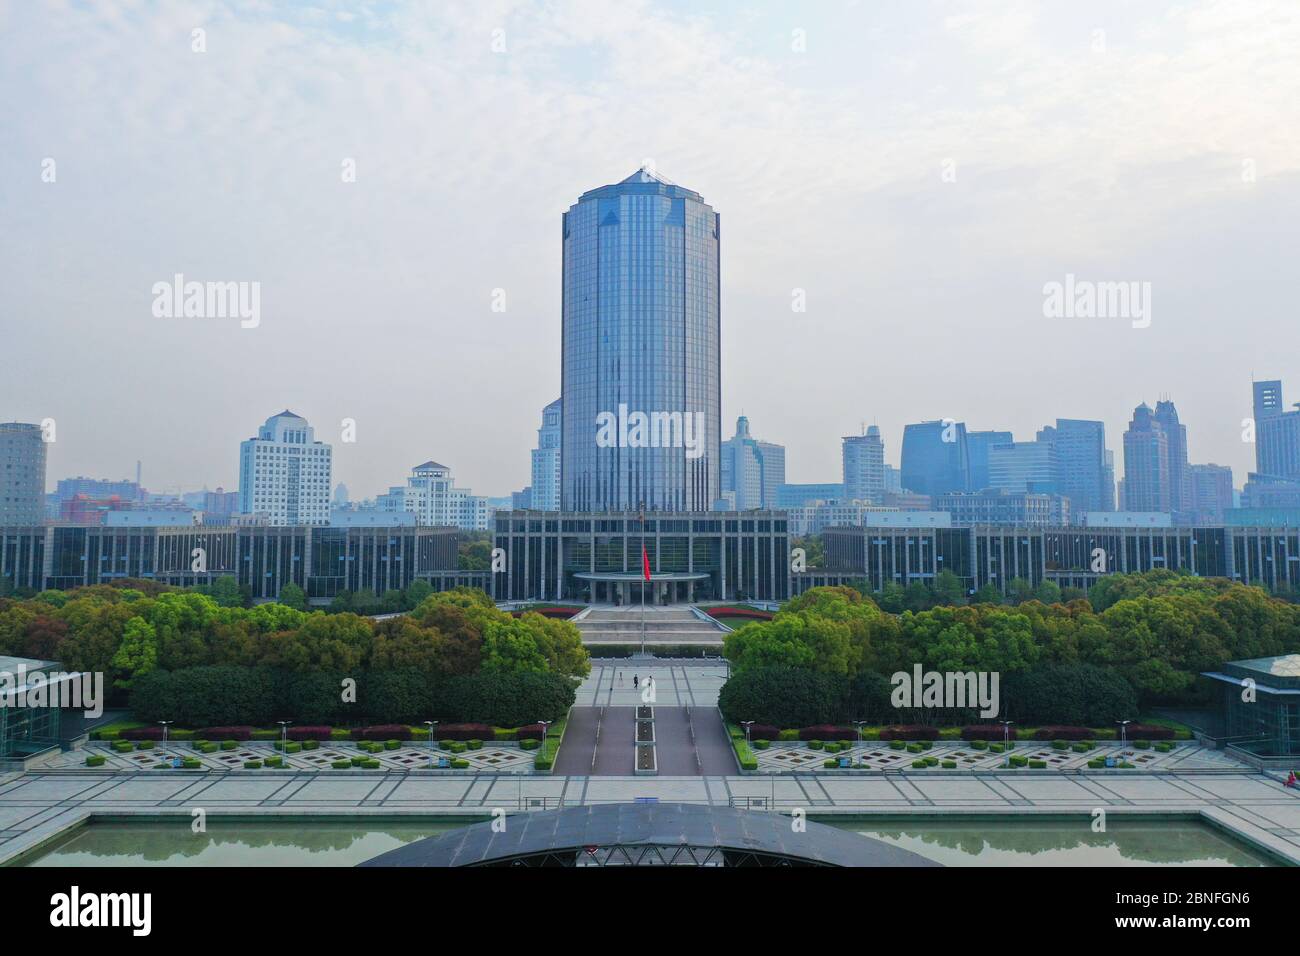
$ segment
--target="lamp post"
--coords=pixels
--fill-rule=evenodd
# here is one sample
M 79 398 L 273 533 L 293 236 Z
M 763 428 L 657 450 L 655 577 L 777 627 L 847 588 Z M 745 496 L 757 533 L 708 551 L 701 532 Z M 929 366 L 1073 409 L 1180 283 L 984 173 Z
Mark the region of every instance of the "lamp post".
M 168 728 L 173 721 L 157 721 L 162 727 L 162 745 L 163 757 L 166 758 L 167 754 Z
M 547 750 L 547 731 L 551 721 L 539 720 L 538 723 L 541 727 L 541 740 L 539 748 L 539 755 L 544 757 Z
M 429 728 L 429 747 L 431 766 L 433 765 L 433 753 L 434 727 L 439 722 L 435 720 L 426 720 L 422 722 Z
M 750 732 L 751 725 L 756 721 L 750 720 L 740 722 L 744 728 L 747 745 L 751 745 Z
M 1010 720 L 1001 720 L 1004 728 L 1004 740 L 1005 766 L 1009 767 L 1010 763 L 1009 728 L 1014 721 Z
M 281 741 L 282 745 L 281 749 L 282 759 L 281 763 L 287 765 L 287 757 L 288 753 L 287 748 L 287 727 L 293 722 L 289 720 L 280 720 L 276 722 L 281 726 L 282 732 Z
M 855 741 L 851 742 L 850 753 L 850 767 L 853 763 L 854 749 L 855 744 L 860 745 L 862 728 L 866 721 L 862 720 L 853 720 L 852 722 L 855 728 Z
M 1120 725 L 1121 731 L 1121 752 L 1126 748 L 1126 729 L 1131 720 L 1121 720 L 1115 722 Z

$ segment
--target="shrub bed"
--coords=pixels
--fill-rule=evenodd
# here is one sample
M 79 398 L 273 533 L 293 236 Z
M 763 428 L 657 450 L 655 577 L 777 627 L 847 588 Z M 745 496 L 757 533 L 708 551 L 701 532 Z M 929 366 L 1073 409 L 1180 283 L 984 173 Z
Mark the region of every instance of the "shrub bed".
M 409 725 L 388 724 L 356 728 L 352 730 L 352 736 L 353 740 L 370 741 L 384 741 L 389 739 L 402 740 L 411 740 L 411 729 Z
M 799 740 L 853 740 L 856 735 L 855 729 L 824 724 L 801 728 L 799 732 Z M 754 737 L 753 728 L 751 728 L 751 738 Z
M 246 741 L 251 740 L 255 727 L 242 726 L 221 726 L 204 728 L 196 732 L 196 736 L 210 740 L 217 739 L 225 741 Z
M 1094 731 L 1089 727 L 1066 726 L 1045 726 L 1037 729 L 1032 737 L 1037 740 L 1056 740 L 1067 741 L 1088 739 L 1094 736 Z
M 961 730 L 961 739 L 972 742 L 978 740 L 989 742 L 1002 742 L 1008 735 L 1001 724 L 997 724 L 965 725 Z M 1016 739 L 1017 733 L 1013 726 L 1009 731 L 1009 739 Z
M 329 726 L 320 725 L 312 726 L 289 727 L 287 734 L 288 739 L 295 741 L 326 741 L 331 739 L 333 728 Z
M 882 728 L 880 735 L 880 740 L 927 740 L 932 741 L 940 738 L 940 731 L 934 727 L 922 725 L 895 725 Z
M 453 723 L 436 725 L 434 731 L 441 740 L 451 740 L 466 741 L 474 739 L 495 739 L 493 727 L 484 723 Z M 516 734 L 516 739 L 526 739 L 522 735 L 527 731 L 529 737 L 541 738 L 541 725 L 533 724 L 526 727 L 520 727 Z

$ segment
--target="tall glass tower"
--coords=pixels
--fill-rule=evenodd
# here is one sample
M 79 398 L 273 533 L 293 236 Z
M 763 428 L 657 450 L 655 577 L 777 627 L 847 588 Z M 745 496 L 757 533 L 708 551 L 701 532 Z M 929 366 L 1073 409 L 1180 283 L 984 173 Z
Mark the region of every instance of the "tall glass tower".
M 719 216 L 698 194 L 641 169 L 621 182 L 586 191 L 563 217 L 561 509 L 569 511 L 709 510 L 720 496 L 720 357 Z

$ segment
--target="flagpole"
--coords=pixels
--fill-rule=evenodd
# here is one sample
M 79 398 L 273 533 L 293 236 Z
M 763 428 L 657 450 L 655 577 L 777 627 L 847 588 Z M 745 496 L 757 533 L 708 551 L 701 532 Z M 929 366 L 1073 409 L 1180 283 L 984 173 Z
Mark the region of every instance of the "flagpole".
M 645 656 L 645 593 L 648 575 L 643 575 L 647 580 L 643 580 L 641 590 L 641 619 L 640 623 L 641 639 L 641 655 Z M 640 511 L 641 540 L 643 555 L 643 566 L 648 571 L 648 561 L 644 537 L 645 530 L 644 506 L 643 502 Z

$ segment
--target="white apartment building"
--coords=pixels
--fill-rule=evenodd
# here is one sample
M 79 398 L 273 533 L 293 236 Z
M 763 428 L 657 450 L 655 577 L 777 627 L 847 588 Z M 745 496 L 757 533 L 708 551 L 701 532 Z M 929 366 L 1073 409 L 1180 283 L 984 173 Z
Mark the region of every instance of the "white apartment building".
M 446 466 L 431 460 L 414 467 L 405 486 L 392 486 L 387 494 L 376 496 L 376 508 L 387 513 L 410 512 L 415 514 L 416 525 L 436 527 L 456 527 L 468 530 L 489 530 L 492 511 L 487 496 L 475 496 L 470 490 L 456 487 L 450 469 Z
M 272 526 L 329 525 L 332 460 L 332 446 L 314 439 L 314 431 L 302 417 L 286 410 L 266 420 L 256 436 L 242 442 L 240 448 L 239 511 L 244 514 L 264 513 Z
M 789 534 L 796 536 L 819 534 L 830 527 L 908 527 L 947 528 L 953 526 L 949 512 L 927 511 L 910 511 L 893 508 L 872 506 L 859 502 L 842 503 L 817 501 L 798 507 L 787 509 Z

